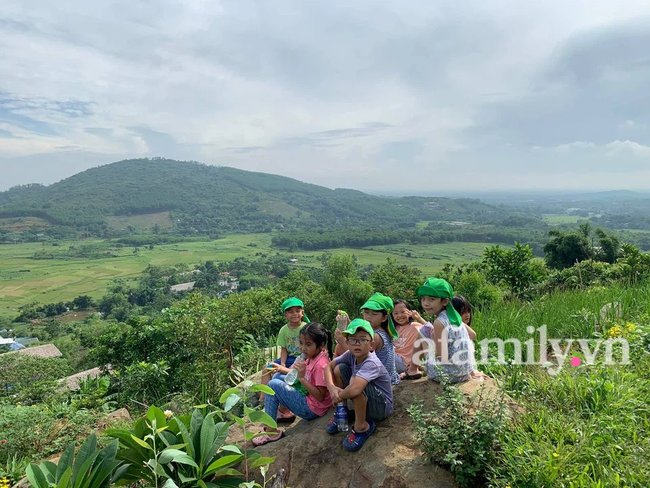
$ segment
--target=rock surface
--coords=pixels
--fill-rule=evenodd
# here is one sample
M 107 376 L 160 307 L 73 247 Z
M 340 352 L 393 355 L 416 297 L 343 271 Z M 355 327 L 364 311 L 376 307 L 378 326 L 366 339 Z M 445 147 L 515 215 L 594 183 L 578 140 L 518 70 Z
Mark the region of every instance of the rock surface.
M 324 431 L 332 413 L 311 422 L 299 420 L 286 429 L 284 438 L 279 441 L 257 448 L 263 456 L 274 456 L 277 460 L 270 466 L 269 473 L 273 474 L 284 468 L 288 477 L 287 486 L 294 488 L 316 488 L 323 487 L 334 488 L 417 487 L 446 488 L 457 487 L 452 474 L 446 470 L 428 463 L 418 450 L 407 409 L 415 400 L 422 400 L 426 407 L 433 408 L 435 398 L 441 391 L 440 385 L 424 378 L 416 381 L 404 381 L 394 388 L 394 399 L 395 413 L 377 425 L 377 430 L 360 451 L 353 453 L 346 452 L 342 447 L 343 433 L 331 436 Z M 490 391 L 496 391 L 496 383 L 489 378 L 487 381 L 469 381 L 460 385 L 462 391 L 470 395 L 483 387 Z M 240 432 L 233 432 L 230 441 L 241 443 L 242 437 Z

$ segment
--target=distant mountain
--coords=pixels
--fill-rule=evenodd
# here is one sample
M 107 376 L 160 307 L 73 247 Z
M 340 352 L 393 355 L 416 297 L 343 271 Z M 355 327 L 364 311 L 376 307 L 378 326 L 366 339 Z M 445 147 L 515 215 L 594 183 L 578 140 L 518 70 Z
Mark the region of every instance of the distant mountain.
M 474 199 L 429 198 L 421 197 L 383 198 L 348 189 L 330 189 L 280 176 L 196 163 L 155 158 L 122 161 L 90 169 L 49 186 L 25 185 L 0 193 L 0 218 L 23 217 L 39 217 L 54 225 L 83 228 L 92 233 L 106 233 L 116 217 L 156 215 L 159 223 L 160 214 L 168 213 L 169 224 L 182 233 L 206 233 L 230 231 L 267 231 L 275 226 L 284 225 L 304 226 L 316 223 L 350 225 L 403 225 L 422 220 L 482 220 L 502 216 L 503 211 Z

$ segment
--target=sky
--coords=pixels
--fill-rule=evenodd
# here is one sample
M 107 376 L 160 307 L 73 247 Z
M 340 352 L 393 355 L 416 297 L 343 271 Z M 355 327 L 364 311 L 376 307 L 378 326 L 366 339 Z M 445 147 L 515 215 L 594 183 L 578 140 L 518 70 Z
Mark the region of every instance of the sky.
M 125 159 L 157 156 L 283 175 L 332 188 L 343 187 L 378 193 L 426 194 L 488 191 L 650 189 L 650 3 L 646 0 L 507 0 L 423 1 L 393 0 L 259 0 L 148 0 L 90 1 L 0 0 L 0 190 L 32 182 L 49 184 L 89 168 Z

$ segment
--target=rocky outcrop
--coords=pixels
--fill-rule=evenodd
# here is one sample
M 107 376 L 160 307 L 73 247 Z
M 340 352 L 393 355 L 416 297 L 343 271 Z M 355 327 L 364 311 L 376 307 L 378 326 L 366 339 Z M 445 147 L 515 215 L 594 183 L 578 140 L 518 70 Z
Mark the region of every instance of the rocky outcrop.
M 414 381 L 404 381 L 394 388 L 395 414 L 379 423 L 375 434 L 369 439 L 361 450 L 355 453 L 349 453 L 342 448 L 343 434 L 331 436 L 324 431 L 332 413 L 311 422 L 299 420 L 287 428 L 282 440 L 257 448 L 263 456 L 275 456 L 275 461 L 270 467 L 269 472 L 274 473 L 281 469 L 286 470 L 287 486 L 294 488 L 371 488 L 415 487 L 446 488 L 457 487 L 452 474 L 446 470 L 429 463 L 422 456 L 417 447 L 407 409 L 414 401 L 421 400 L 425 406 L 433 409 L 435 397 L 441 392 L 441 386 L 425 378 Z M 492 391 L 496 390 L 495 382 L 489 378 L 487 381 L 469 381 L 459 386 L 463 391 L 470 395 L 483 387 Z M 241 437 L 235 434 L 231 440 L 241 443 Z

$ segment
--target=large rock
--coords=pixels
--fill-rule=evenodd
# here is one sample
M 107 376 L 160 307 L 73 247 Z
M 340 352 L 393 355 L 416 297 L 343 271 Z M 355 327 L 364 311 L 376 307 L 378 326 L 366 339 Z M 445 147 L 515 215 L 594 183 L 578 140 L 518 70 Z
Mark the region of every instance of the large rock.
M 452 474 L 446 470 L 428 463 L 419 452 L 413 433 L 410 417 L 406 409 L 416 400 L 422 400 L 427 408 L 433 408 L 435 396 L 441 392 L 441 385 L 426 379 L 404 382 L 394 388 L 395 413 L 387 419 L 379 423 L 375 433 L 357 453 L 348 453 L 341 445 L 344 437 L 342 433 L 331 436 L 324 431 L 332 413 L 311 422 L 299 420 L 286 429 L 285 437 L 279 441 L 257 448 L 263 456 L 275 456 L 275 461 L 270 467 L 269 472 L 274 473 L 283 468 L 288 473 L 287 486 L 294 488 L 318 488 L 423 487 L 444 488 L 457 487 Z M 484 387 L 495 392 L 496 386 L 492 379 L 485 381 L 469 381 L 459 386 L 468 395 Z M 241 432 L 234 432 L 230 440 L 242 444 Z

